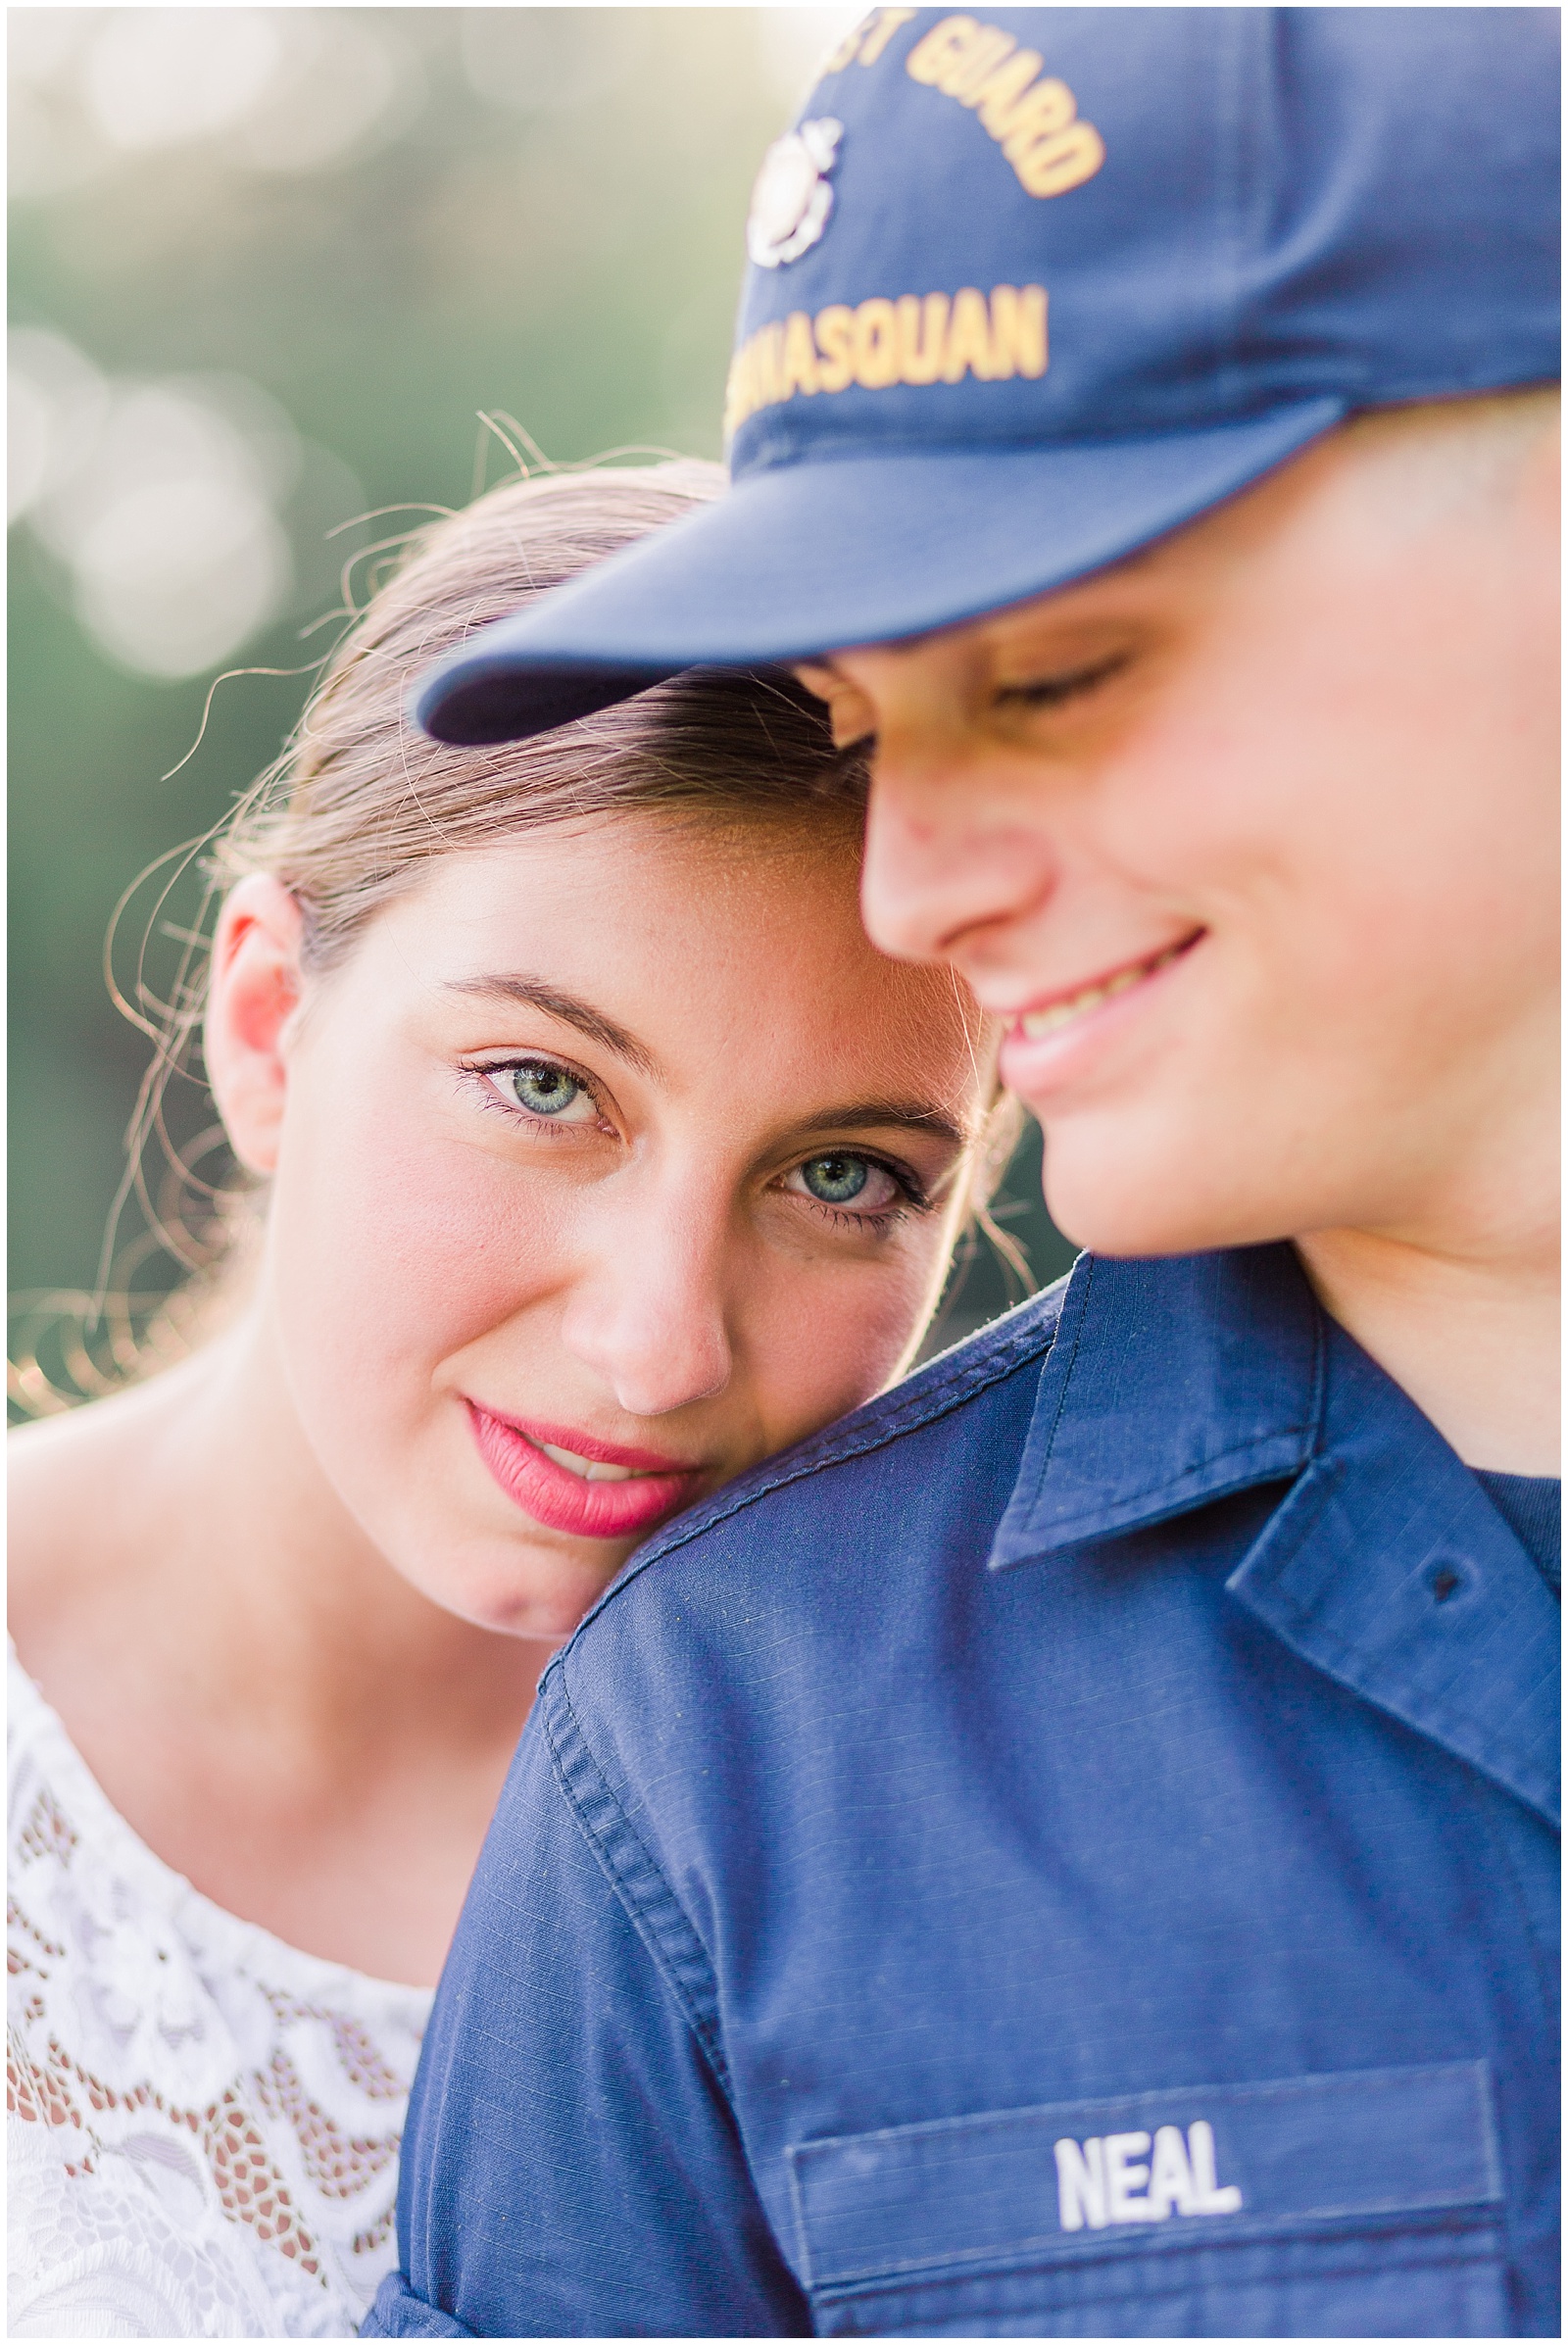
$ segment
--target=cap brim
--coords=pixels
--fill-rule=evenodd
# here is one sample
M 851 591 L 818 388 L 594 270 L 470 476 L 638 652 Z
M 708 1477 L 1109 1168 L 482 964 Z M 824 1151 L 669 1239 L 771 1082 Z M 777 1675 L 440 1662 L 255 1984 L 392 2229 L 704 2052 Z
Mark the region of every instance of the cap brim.
M 1173 530 L 1250 484 L 1344 418 L 1344 401 L 1323 398 L 1204 431 L 1126 441 L 853 457 L 759 469 L 724 497 L 636 544 L 449 653 L 419 683 L 414 707 L 419 724 L 440 741 L 470 745 L 524 738 L 584 715 L 694 666 L 755 667 L 927 633 L 1034 597 L 1092 573 Z

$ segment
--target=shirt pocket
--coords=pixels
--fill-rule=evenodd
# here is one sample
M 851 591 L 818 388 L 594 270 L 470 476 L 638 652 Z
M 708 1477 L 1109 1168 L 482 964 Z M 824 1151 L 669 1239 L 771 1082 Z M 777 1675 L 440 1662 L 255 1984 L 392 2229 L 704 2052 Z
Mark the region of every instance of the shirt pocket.
M 1468 2062 L 1157 2092 L 981 2114 L 803 2143 L 788 2152 L 804 2275 L 820 2334 L 888 2336 L 1498 2335 L 1511 2327 L 1500 2228 L 1502 2196 L 1487 2063 Z

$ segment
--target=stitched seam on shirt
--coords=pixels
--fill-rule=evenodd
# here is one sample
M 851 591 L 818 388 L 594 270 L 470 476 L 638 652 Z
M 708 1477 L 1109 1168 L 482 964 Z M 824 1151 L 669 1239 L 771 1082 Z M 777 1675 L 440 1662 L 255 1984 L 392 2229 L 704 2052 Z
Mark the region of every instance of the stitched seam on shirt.
M 1324 1456 L 1324 1437 L 1327 1397 L 1329 1347 L 1327 1315 L 1320 1304 L 1314 1315 L 1312 1380 L 1305 1427 L 1310 1433 L 1309 1460 Z
M 1451 2225 L 1429 2220 L 1443 2210 L 1420 2208 L 1409 2211 L 1424 2218 L 1405 2234 L 1392 2227 L 1379 2232 L 1359 2256 L 1356 2231 L 1298 2228 L 1303 2218 L 1274 2219 L 1272 2226 L 1246 2233 L 1152 2236 L 1146 2226 L 1137 2237 L 1111 2242 L 1101 2235 L 1077 2248 L 1003 2250 L 989 2263 L 890 2267 L 856 2278 L 818 2283 L 811 2294 L 824 2307 L 983 2284 L 986 2280 L 1030 2274 L 1076 2275 L 1095 2286 L 1094 2305 L 1152 2301 L 1192 2284 L 1180 2267 L 1226 2247 L 1267 2249 L 1312 2239 L 1343 2251 L 1334 2257 L 1330 2277 L 1354 2278 L 1390 2270 L 1445 2270 L 1494 2262 L 1501 2226 L 1495 2213 L 1478 2212 Z M 1452 2243 L 1437 2257 L 1418 2244 L 1437 2236 Z M 1387 2223 L 1387 2215 L 1367 2219 Z
M 378 2321 L 376 2308 L 379 2301 L 380 2289 L 359 2333 L 366 2336 L 413 2335 L 429 2338 L 450 2336 L 472 2337 L 479 2334 L 455 2317 L 444 2313 L 416 2295 L 402 2273 L 388 2274 L 400 2282 L 398 2301 L 406 2319 L 410 2317 L 409 2307 L 416 2325 L 393 2330 L 382 2327 Z
M 1320 1619 L 1309 1618 L 1298 1601 L 1276 1584 L 1273 1591 L 1281 1600 L 1294 1626 L 1307 1634 L 1329 1651 L 1344 1670 L 1346 1682 L 1353 1690 L 1384 1708 L 1391 1708 L 1387 1691 L 1370 1683 L 1359 1665 L 1366 1659 L 1363 1646 L 1346 1640 Z M 1449 1732 L 1461 1731 L 1475 1737 L 1478 1751 L 1489 1759 L 1511 1762 L 1514 1756 L 1504 1739 L 1489 1729 L 1479 1717 L 1446 1701 L 1441 1692 L 1423 1690 L 1409 1698 L 1419 1701 L 1422 1718 Z M 1528 1768 L 1522 1772 L 1550 1788 L 1552 1777 Z
M 547 1666 L 535 1701 L 554 1772 L 577 1828 L 660 1970 L 733 2109 L 733 2097 L 716 2019 L 716 1980 L 697 1930 L 611 1787 L 592 1751 L 565 1684 L 564 1667 L 576 1636 Z M 935 1422 L 1052 1347 L 1059 1315 L 1046 1324 L 1038 1322 L 906 1403 L 827 1451 L 809 1452 L 716 1514 L 709 1515 L 636 1561 L 596 1605 L 576 1634 L 653 1562 L 745 1510 L 746 1506 L 829 1465 L 866 1454 L 923 1424 Z M 638 1857 L 637 1872 L 659 1885 L 650 1899 L 642 1899 L 590 1816 L 571 1780 L 572 1763 L 551 1712 L 557 1698 L 564 1705 L 582 1769 L 592 1777 L 598 1796 Z M 655 1908 L 661 1908 L 705 1986 L 707 2009 L 698 2008 L 682 1981 L 680 1961 L 665 1943 Z
M 1549 2042 L 1558 2034 L 1561 1967 L 1557 1933 L 1544 1933 L 1510 1834 L 1498 1822 L 1495 1801 L 1483 1798 L 1483 1785 L 1472 1780 L 1464 1787 L 1479 1833 L 1506 1880 L 1507 1894 L 1512 1899 L 1516 1926 L 1532 1951 L 1541 2040 Z M 1487 2115 L 1494 2164 L 1500 2173 L 1500 2153 L 1489 2077 Z
M 1167 1477 L 1118 1501 L 1116 1512 L 1137 1507 L 1212 1471 L 1229 1459 L 1275 1441 L 1308 1437 L 1310 1458 L 1321 1450 L 1323 1408 L 1327 1367 L 1327 1344 L 1322 1310 L 1315 1313 L 1310 1395 L 1302 1421 L 1231 1444 L 1173 1477 Z M 1049 1471 L 1076 1360 L 1080 1339 L 1087 1321 L 1096 1258 L 1092 1253 L 1083 1257 L 1084 1279 L 1080 1309 L 1058 1392 L 1056 1409 L 1029 1504 L 1037 1507 Z M 1104 1510 L 1092 1504 L 1052 1525 L 1053 1540 L 1078 1522 L 1100 1520 Z
M 649 1950 L 732 2107 L 730 2081 L 716 2020 L 716 1981 L 696 1929 L 607 1781 L 591 1749 L 562 1674 L 552 1671 L 557 1680 L 551 1693 L 568 1713 L 566 1731 L 559 1739 L 543 1685 L 540 1689 L 539 1715 L 556 1775 L 576 1823 L 642 1941 Z M 577 1771 L 592 1779 L 592 1805 L 609 1820 L 609 1832 L 602 1830 L 570 1778 Z M 693 1972 L 704 1987 L 706 2008 L 700 2006 L 687 1981 Z M 629 1864 L 621 1862 L 611 1843 L 615 1838 L 633 1854 Z M 564 1745 L 568 1737 L 575 1742 L 575 1764 Z
M 1254 1436 L 1212 1453 L 1197 1464 L 1115 1502 L 1117 1516 L 1125 1508 L 1142 1506 L 1148 1499 L 1179 1490 L 1183 1484 L 1207 1476 L 1227 1461 L 1280 1441 L 1298 1440 L 1309 1431 L 1308 1424 L 1282 1426 L 1277 1432 Z M 1102 1506 L 1092 1506 L 1071 1517 L 1054 1518 L 1051 1529 L 1053 1539 L 1083 1520 L 1105 1521 L 1108 1510 Z M 1215 1497 L 1228 1493 L 1216 1490 Z
M 1490 2086 L 1491 2063 L 1483 2056 L 1459 2061 L 1401 2065 L 1362 2071 L 1331 2071 L 1243 2084 L 1208 2081 L 1165 2088 L 1157 2095 L 1124 2094 L 1038 2104 L 871 2129 L 855 2135 L 813 2138 L 792 2146 L 786 2153 L 792 2164 L 817 2163 L 819 2152 L 840 2150 L 846 2138 L 858 2145 L 920 2138 L 972 2138 L 983 2133 L 1035 2131 L 1043 2118 L 1058 2125 L 1106 2122 L 1102 2112 L 1132 2113 L 1151 2098 L 1182 2098 L 1231 2108 L 1305 2100 L 1361 2099 L 1376 2093 L 1409 2091 L 1411 2078 L 1465 2076 L 1480 2085 L 1478 2107 L 1486 2108 Z
M 799 1456 L 778 1474 L 747 1489 L 730 1503 L 688 1526 L 674 1525 L 667 1537 L 632 1562 L 578 1628 L 586 1627 L 601 1608 L 631 1585 L 646 1569 L 767 1496 L 824 1469 L 864 1456 L 951 1413 L 1035 1357 L 1049 1353 L 1054 1340 L 1055 1322 L 1047 1328 L 1032 1328 L 1026 1336 L 1012 1339 L 1006 1347 L 987 1356 L 983 1364 L 964 1367 L 961 1382 L 941 1385 L 900 1412 L 881 1417 L 838 1444 Z
M 1388 2224 L 1379 2244 L 1435 2235 L 1446 2241 L 1462 2239 L 1467 2233 L 1494 2240 L 1501 2222 L 1495 2205 L 1474 2199 L 1420 2198 L 1258 2216 L 1208 2219 L 1219 2227 L 1176 2233 L 1145 2228 L 1136 2236 L 1110 2240 L 1092 2234 L 1068 2245 L 1057 2233 L 1042 2233 L 1006 2247 L 991 2246 L 888 2262 L 815 2283 L 823 2302 L 929 2285 L 965 2284 L 1025 2271 L 1143 2273 L 1145 2279 L 1161 2272 L 1168 2258 L 1200 2256 L 1213 2249 L 1265 2248 L 1304 2240 L 1344 2241 L 1352 2250 L 1365 2223 Z M 1388 2255 L 1380 2254 L 1364 2268 L 1347 2260 L 1340 2268 L 1347 2272 L 1387 2267 Z
M 1517 1792 L 1527 1782 L 1536 1787 L 1532 1797 L 1544 1798 L 1549 1808 L 1557 1784 L 1551 1772 L 1518 1764 L 1517 1754 L 1480 1719 L 1448 1703 L 1439 1691 L 1419 1695 L 1420 1718 L 1414 1721 L 1393 1705 L 1387 1689 L 1368 1680 L 1362 1667 L 1364 1649 L 1346 1640 L 1324 1622 L 1308 1617 L 1298 1600 L 1275 1579 L 1270 1589 L 1298 1633 L 1310 1638 L 1303 1657 L 1320 1668 L 1331 1658 L 1340 1683 L 1416 1732 L 1431 1735 L 1434 1730 L 1465 1740 L 1471 1746 L 1456 1753 L 1470 1764 L 1496 1770 Z M 1335 1487 L 1327 1474 L 1316 1505 L 1298 1528 L 1292 1551 L 1297 1553 L 1332 1496 Z
M 1089 1301 L 1096 1265 L 1095 1257 L 1090 1254 L 1085 1264 L 1084 1286 L 1072 1338 L 1072 1346 L 1059 1385 L 1055 1414 L 1053 1420 L 1043 1458 L 1029 1502 L 1031 1509 L 1038 1505 L 1064 1411 L 1067 1392 L 1075 1367 L 1082 1332 L 1087 1320 Z

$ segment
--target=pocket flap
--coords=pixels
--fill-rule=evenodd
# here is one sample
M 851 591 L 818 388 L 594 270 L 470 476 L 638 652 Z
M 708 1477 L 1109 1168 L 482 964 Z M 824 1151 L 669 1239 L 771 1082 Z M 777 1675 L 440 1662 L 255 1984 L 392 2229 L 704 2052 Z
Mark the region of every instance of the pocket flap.
M 808 2286 L 826 2289 L 906 2273 L 1121 2247 L 1292 2230 L 1329 2222 L 1485 2207 L 1502 2196 L 1486 2062 L 1460 2063 L 1171 2090 L 988 2113 L 801 2144 L 789 2152 Z

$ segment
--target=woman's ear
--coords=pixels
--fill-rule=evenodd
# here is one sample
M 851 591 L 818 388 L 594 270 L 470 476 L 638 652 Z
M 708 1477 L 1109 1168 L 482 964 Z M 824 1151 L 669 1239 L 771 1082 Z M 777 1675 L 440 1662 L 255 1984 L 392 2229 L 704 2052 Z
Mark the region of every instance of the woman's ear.
M 235 1154 L 248 1171 L 268 1177 L 275 1171 L 287 1086 L 287 1038 L 302 993 L 301 947 L 304 921 L 296 899 L 276 880 L 265 874 L 249 874 L 234 887 L 222 906 L 214 939 L 204 1035 L 204 1058 L 209 1085 Z

